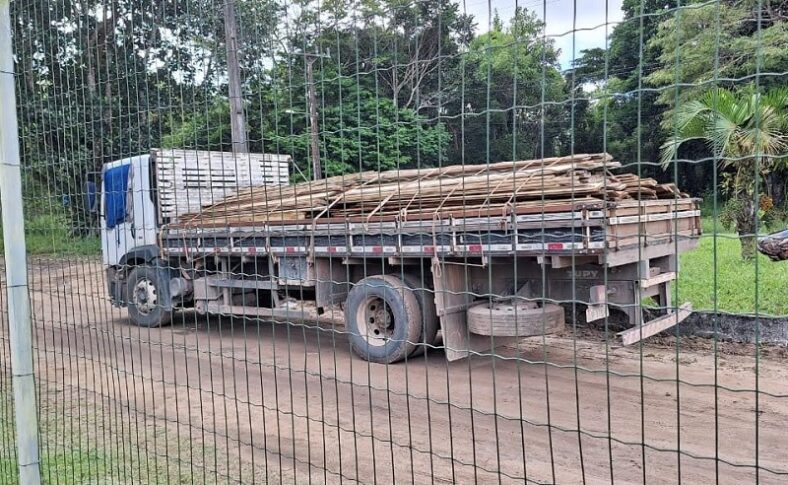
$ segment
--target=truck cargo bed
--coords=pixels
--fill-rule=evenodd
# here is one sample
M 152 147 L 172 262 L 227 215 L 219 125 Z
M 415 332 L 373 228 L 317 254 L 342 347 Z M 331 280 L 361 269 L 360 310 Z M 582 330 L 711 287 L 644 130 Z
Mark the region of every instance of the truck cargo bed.
M 513 209 L 510 214 L 459 217 L 455 215 L 427 220 L 397 220 L 349 218 L 345 220 L 323 219 L 305 223 L 289 223 L 285 221 L 269 221 L 254 225 L 235 222 L 223 224 L 214 219 L 203 227 L 196 218 L 188 225 L 171 225 L 161 232 L 161 247 L 165 253 L 174 256 L 216 254 L 280 254 L 326 256 L 367 256 L 374 255 L 408 257 L 488 255 L 603 255 L 612 252 L 664 245 L 666 251 L 680 243 L 681 251 L 693 247 L 701 231 L 698 199 L 627 200 L 611 203 L 598 202 L 574 205 L 571 210 L 558 212 L 520 213 Z

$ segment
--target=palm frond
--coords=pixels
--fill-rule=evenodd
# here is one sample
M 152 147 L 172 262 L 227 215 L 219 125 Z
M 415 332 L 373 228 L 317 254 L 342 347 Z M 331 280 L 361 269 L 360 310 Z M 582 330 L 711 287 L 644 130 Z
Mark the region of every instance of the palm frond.
M 690 126 L 706 114 L 713 110 L 704 101 L 697 100 L 686 103 L 680 106 L 675 112 L 674 125 L 676 136 L 681 137 L 687 136 L 684 132 L 688 130 L 692 131 L 695 127 Z
M 711 150 L 715 156 L 726 157 L 726 158 L 737 157 L 741 155 L 735 142 L 739 135 L 740 127 L 730 118 L 718 114 L 712 118 L 708 124 L 706 137 Z
M 680 146 L 690 140 L 704 140 L 714 155 L 722 157 L 724 165 L 735 165 L 745 168 L 756 158 L 763 160 L 788 160 L 788 88 L 778 88 L 763 94 L 753 87 L 736 92 L 723 88 L 710 89 L 698 99 L 681 105 L 675 112 L 673 136 L 661 146 L 661 163 L 664 167 L 677 156 Z
M 661 145 L 660 149 L 661 153 L 661 158 L 660 162 L 662 167 L 665 168 L 676 158 L 679 147 L 684 143 L 691 140 L 705 140 L 705 136 L 694 136 L 682 138 L 675 137 L 669 139 Z
M 763 95 L 763 100 L 766 105 L 773 107 L 778 110 L 782 110 L 788 107 L 788 87 L 778 87 L 780 88 L 775 88 L 769 91 Z

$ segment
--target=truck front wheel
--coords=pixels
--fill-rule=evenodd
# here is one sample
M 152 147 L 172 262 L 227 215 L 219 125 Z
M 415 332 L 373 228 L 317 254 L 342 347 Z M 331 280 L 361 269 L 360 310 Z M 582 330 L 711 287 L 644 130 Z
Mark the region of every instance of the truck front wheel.
M 406 358 L 413 350 L 421 335 L 422 329 L 421 310 L 417 298 L 401 279 L 386 275 L 379 275 L 365 278 L 358 282 L 348 294 L 345 310 L 345 317 L 347 329 L 350 334 L 351 347 L 356 354 L 369 361 L 379 363 L 392 363 Z
M 166 309 L 164 300 L 165 294 L 163 290 L 169 283 L 156 268 L 148 266 L 139 266 L 132 270 L 127 278 L 126 289 L 126 300 L 130 319 L 135 324 L 142 327 L 158 327 L 169 323 L 171 316 L 171 310 Z

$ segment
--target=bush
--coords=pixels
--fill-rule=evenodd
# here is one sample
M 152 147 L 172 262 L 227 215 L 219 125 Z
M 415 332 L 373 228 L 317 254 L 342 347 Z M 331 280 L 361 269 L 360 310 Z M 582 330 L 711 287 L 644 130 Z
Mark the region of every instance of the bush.
M 94 255 L 100 253 L 101 247 L 99 238 L 95 236 L 75 236 L 70 226 L 69 220 L 65 215 L 49 214 L 33 216 L 25 222 L 26 245 L 28 254 L 73 255 Z M 3 250 L 3 242 L 0 237 L 0 249 Z M 2 235 L 2 229 L 0 225 L 0 236 Z

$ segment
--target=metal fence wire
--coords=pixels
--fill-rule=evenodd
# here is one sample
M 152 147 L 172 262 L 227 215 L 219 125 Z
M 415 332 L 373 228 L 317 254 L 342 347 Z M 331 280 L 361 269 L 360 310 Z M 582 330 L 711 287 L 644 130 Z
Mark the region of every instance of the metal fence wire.
M 787 302 L 788 210 L 786 195 L 788 136 L 788 2 L 773 0 L 485 0 L 367 0 L 362 2 L 299 0 L 0 0 L 0 152 L 4 245 L 0 341 L 0 483 L 74 483 L 785 483 L 788 478 Z

